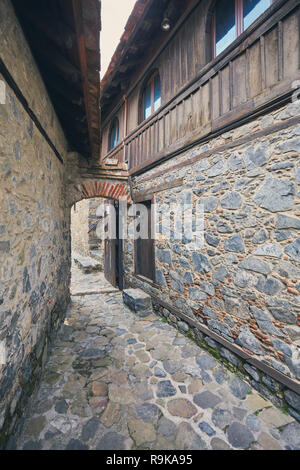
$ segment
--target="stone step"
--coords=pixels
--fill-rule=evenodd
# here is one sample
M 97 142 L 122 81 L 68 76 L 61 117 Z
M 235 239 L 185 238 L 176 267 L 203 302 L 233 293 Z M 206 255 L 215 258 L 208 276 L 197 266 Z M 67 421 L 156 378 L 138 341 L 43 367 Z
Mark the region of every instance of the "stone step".
M 153 314 L 152 301 L 151 297 L 139 288 L 132 288 L 123 290 L 123 298 L 124 304 L 128 306 L 131 310 L 141 317 L 145 317 Z
M 102 271 L 102 265 L 96 260 L 91 257 L 85 256 L 80 255 L 76 253 L 73 254 L 73 259 L 75 263 L 79 268 L 79 269 L 85 273 L 98 272 Z

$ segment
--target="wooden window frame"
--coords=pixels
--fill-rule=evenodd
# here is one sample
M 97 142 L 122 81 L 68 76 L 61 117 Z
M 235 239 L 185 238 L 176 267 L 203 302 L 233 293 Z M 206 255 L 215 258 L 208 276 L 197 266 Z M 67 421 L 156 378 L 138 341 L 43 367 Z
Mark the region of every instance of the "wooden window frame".
M 154 108 L 155 88 L 155 79 L 158 75 L 160 80 L 160 77 L 159 70 L 155 70 L 145 84 L 144 84 L 142 93 L 141 108 L 141 118 L 140 122 L 143 122 L 149 118 L 155 112 Z M 149 117 L 147 119 L 145 116 L 145 93 L 150 83 L 151 87 L 151 113 Z M 160 99 L 161 97 L 161 81 L 160 83 Z
M 237 39 L 244 31 L 244 17 L 243 4 L 243 0 L 235 0 L 235 11 L 236 31 L 236 35 L 235 39 Z M 213 15 L 212 13 L 211 36 L 212 57 L 214 60 L 217 56 L 216 51 L 216 11 L 218 0 L 214 6 Z M 270 0 L 270 4 L 269 8 L 276 1 L 274 0 Z
M 116 117 L 115 116 L 111 122 L 108 139 L 108 153 L 119 145 L 119 119 Z M 117 142 L 118 143 L 114 146 L 113 147 L 112 138 L 114 126 L 116 123 L 116 129 L 118 137 Z

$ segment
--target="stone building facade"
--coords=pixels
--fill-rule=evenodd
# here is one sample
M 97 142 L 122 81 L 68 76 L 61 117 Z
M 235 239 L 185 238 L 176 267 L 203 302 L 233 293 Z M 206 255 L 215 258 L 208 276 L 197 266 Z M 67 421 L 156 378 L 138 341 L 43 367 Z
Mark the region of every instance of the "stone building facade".
M 27 401 L 36 389 L 46 360 L 51 340 L 64 319 L 70 299 L 71 233 L 71 208 L 75 202 L 113 192 L 115 197 L 128 192 L 122 166 L 100 167 L 100 133 L 99 82 L 100 57 L 99 48 L 100 18 L 100 2 L 96 0 L 65 3 L 66 10 L 60 10 L 59 22 L 69 24 L 59 36 L 56 29 L 55 0 L 45 3 L 28 1 L 23 15 L 24 2 L 17 0 L 1 0 L 0 5 L 0 205 L 0 448 L 13 448 L 13 442 L 22 427 Z M 85 54 L 85 69 L 81 69 L 80 54 Z M 51 43 L 40 55 L 40 44 Z M 72 119 L 65 119 L 72 106 Z M 76 131 L 78 117 L 81 123 L 80 132 Z M 39 28 L 41 17 L 45 23 L 43 28 Z M 80 25 L 80 51 L 79 46 L 78 25 Z M 59 89 L 61 82 L 66 85 Z
M 118 49 L 101 84 L 103 117 L 102 158 L 106 161 L 114 158 L 128 162 L 133 201 L 140 203 L 151 201 L 155 215 L 156 236 L 153 245 L 154 275 L 148 278 L 137 269 L 137 246 L 131 239 L 123 243 L 125 286 L 139 287 L 150 294 L 159 314 L 207 348 L 231 367 L 237 367 L 259 391 L 300 420 L 300 281 L 299 233 L 300 227 L 300 159 L 299 155 L 300 107 L 296 89 L 299 78 L 299 3 L 276 1 L 242 34 L 218 57 L 212 58 L 204 47 L 210 48 L 210 21 L 219 2 L 203 1 L 189 2 L 185 10 L 171 21 L 171 31 L 163 36 L 159 26 L 153 24 L 146 36 L 144 20 L 136 9 L 132 14 Z M 177 238 L 182 226 L 168 226 L 165 216 L 172 206 L 181 207 L 185 204 L 204 207 L 204 239 L 202 245 L 185 236 Z M 161 107 L 140 118 L 154 71 L 161 76 Z M 110 144 L 117 117 L 119 125 L 120 142 L 112 149 Z M 196 234 L 192 214 L 187 223 L 189 235 Z M 130 69 L 123 57 L 133 64 L 136 58 L 138 65 Z M 123 66 L 127 73 L 121 77 L 118 72 Z M 136 27 L 131 30 L 134 19 Z

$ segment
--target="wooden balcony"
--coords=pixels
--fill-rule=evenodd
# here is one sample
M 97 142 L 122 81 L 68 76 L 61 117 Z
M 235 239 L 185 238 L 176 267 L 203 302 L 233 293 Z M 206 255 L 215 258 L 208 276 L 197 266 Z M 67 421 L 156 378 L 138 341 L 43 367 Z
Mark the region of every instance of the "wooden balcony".
M 104 157 L 115 158 L 128 163 L 129 174 L 138 174 L 163 159 L 169 158 L 179 152 L 238 126 L 257 115 L 265 113 L 290 101 L 293 90 L 292 85 L 294 81 L 300 79 L 299 48 L 299 38 L 300 34 L 299 17 L 300 8 L 298 0 L 291 0 L 284 2 L 280 1 L 263 15 L 224 52 L 202 69 L 201 73 L 149 118 L 138 126 L 119 146 Z

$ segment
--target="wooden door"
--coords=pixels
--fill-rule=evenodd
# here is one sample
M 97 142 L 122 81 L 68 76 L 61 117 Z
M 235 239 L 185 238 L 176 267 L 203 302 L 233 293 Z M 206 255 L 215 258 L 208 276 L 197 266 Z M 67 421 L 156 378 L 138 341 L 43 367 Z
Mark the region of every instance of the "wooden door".
M 154 241 L 152 238 L 151 221 L 152 223 L 151 212 L 152 201 L 149 200 L 138 204 L 142 204 L 147 208 L 148 224 L 148 238 L 144 239 L 138 238 L 135 242 L 135 270 L 137 275 L 140 275 L 150 280 L 155 281 L 155 266 L 154 245 Z
M 104 240 L 104 270 L 105 278 L 115 287 L 117 287 L 116 266 L 116 238 L 109 238 Z M 114 201 L 106 200 L 104 204 L 105 210 L 104 216 L 105 218 L 109 217 L 113 217 L 114 211 L 109 209 L 114 207 Z M 107 225 L 106 228 L 107 231 Z

